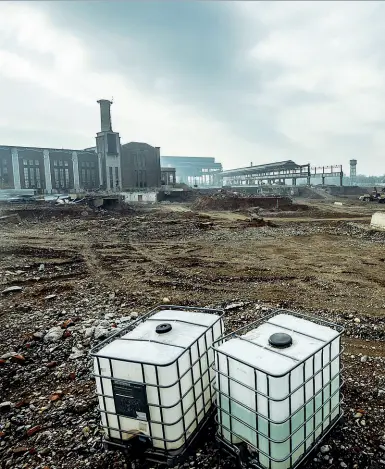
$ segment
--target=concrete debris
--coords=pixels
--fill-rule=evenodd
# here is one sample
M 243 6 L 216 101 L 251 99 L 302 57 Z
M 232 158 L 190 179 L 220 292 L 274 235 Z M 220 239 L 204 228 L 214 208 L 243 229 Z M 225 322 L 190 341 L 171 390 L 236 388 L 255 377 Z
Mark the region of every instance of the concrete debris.
M 84 334 L 85 338 L 89 338 L 93 337 L 95 331 L 95 327 L 90 327 L 86 329 L 85 328 Z
M 124 323 L 131 322 L 132 318 L 132 316 L 125 316 L 118 319 L 119 324 L 120 323 Z
M 51 295 L 47 295 L 44 299 L 47 301 L 55 299 L 57 295 L 55 294 L 49 294 Z
M 48 331 L 44 337 L 44 342 L 50 342 L 54 343 L 58 342 L 62 339 L 63 335 L 63 331 L 61 327 L 55 326 Z
M 85 351 L 76 347 L 73 347 L 72 349 L 72 353 L 69 357 L 69 359 L 74 360 L 84 356 L 85 355 Z
M 214 222 L 212 221 L 210 222 L 197 222 L 196 225 L 198 228 L 203 229 L 213 229 L 214 227 Z
M 4 360 L 10 359 L 12 357 L 18 354 L 15 352 L 9 352 L 4 354 L 3 354 L 0 358 Z
M 243 307 L 246 304 L 243 302 L 239 302 L 237 303 L 232 303 L 228 305 L 224 308 L 226 311 L 238 309 Z
M 107 338 L 112 332 L 109 330 L 102 326 L 96 326 L 94 330 L 94 336 L 96 340 L 99 340 Z
M 5 295 L 6 294 L 20 292 L 23 290 L 22 287 L 18 286 L 12 286 L 3 290 L 2 293 L 3 294 Z
M 0 403 L 0 412 L 3 411 L 7 411 L 11 408 L 12 404 L 11 402 L 8 401 Z
M 39 341 L 44 339 L 44 333 L 42 332 L 36 331 L 38 332 L 34 332 L 32 336 L 33 340 L 35 340 Z

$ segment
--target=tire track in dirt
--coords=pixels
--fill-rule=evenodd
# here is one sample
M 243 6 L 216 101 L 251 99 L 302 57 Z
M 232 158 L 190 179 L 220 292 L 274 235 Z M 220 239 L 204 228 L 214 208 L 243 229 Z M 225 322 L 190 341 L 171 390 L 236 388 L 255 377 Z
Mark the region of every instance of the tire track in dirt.
M 360 353 L 373 357 L 385 357 L 385 346 L 383 340 L 366 340 L 351 338 L 343 337 L 343 343 L 345 346 L 345 354 L 354 354 L 356 355 Z

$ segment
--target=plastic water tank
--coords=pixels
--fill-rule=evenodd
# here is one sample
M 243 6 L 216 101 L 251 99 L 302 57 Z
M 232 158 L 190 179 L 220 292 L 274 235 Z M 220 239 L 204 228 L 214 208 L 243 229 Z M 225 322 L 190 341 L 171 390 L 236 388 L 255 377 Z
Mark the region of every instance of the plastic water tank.
M 170 309 L 165 309 L 139 320 L 131 330 L 94 353 L 94 368 L 102 425 L 109 441 L 126 442 L 136 435 L 144 435 L 150 439 L 153 447 L 165 451 L 177 450 L 183 446 L 210 410 L 215 396 L 212 386 L 215 374 L 212 368 L 214 356 L 211 346 L 223 333 L 223 324 L 220 312 L 216 314 Z
M 338 421 L 340 414 L 340 336 L 343 329 L 333 324 L 310 321 L 306 318 L 280 312 L 268 316 L 252 326 L 252 330 L 242 335 L 234 334 L 215 344 L 215 367 L 217 375 L 216 383 L 219 427 L 218 437 L 234 448 L 242 442 L 247 444 L 249 449 L 255 450 L 258 466 L 270 469 L 287 469 L 300 462 L 328 429 Z

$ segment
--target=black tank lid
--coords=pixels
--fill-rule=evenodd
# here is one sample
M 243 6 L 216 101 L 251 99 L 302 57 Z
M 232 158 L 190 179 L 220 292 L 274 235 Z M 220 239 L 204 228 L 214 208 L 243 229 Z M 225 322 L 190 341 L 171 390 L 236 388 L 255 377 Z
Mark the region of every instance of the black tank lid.
M 272 334 L 269 338 L 269 344 L 274 347 L 279 348 L 286 348 L 292 345 L 292 337 L 288 334 L 279 332 Z
M 163 334 L 171 331 L 172 329 L 172 328 L 171 324 L 167 323 L 165 323 L 158 325 L 156 328 L 156 333 L 161 334 Z

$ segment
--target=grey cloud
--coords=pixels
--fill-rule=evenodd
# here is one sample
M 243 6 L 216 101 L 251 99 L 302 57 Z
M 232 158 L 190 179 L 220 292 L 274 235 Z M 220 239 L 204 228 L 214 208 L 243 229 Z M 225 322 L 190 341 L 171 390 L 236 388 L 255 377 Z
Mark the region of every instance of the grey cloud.
M 267 159 L 301 158 L 305 161 L 312 159 L 311 135 L 303 146 L 301 140 L 308 129 L 299 129 L 294 142 L 290 136 L 295 125 L 281 127 L 283 116 L 293 122 L 302 108 L 307 108 L 302 124 L 306 124 L 308 115 L 317 115 L 317 106 L 336 103 L 342 118 L 344 102 L 335 90 L 328 89 L 327 76 L 338 82 L 342 75 L 332 76 L 338 65 L 338 46 L 346 51 L 346 58 L 354 62 L 349 71 L 360 65 L 374 64 L 380 72 L 384 70 L 384 55 L 382 51 L 384 32 L 385 4 L 380 2 L 255 2 L 247 2 L 250 7 L 250 22 L 239 17 L 239 2 L 189 2 L 139 1 L 135 2 L 43 2 L 38 6 L 47 10 L 55 24 L 72 31 L 84 41 L 90 51 L 93 68 L 101 71 L 110 69 L 118 74 L 131 80 L 148 95 L 173 103 L 186 105 L 205 118 L 224 123 L 235 140 L 261 145 L 269 150 L 269 155 L 257 155 L 258 161 L 263 162 Z M 293 85 L 269 86 L 282 77 L 286 77 L 290 68 L 290 40 L 299 29 L 302 39 L 310 49 L 310 59 L 298 72 L 299 76 L 313 66 L 329 66 L 329 56 L 335 57 L 321 84 L 312 91 Z M 351 134 L 339 130 L 337 121 L 334 132 L 323 130 L 317 141 L 323 141 L 335 163 L 346 162 L 350 155 L 372 151 L 371 136 L 382 131 L 380 123 L 362 125 L 362 132 Z M 272 33 L 278 33 L 285 38 L 279 46 L 283 49 L 287 38 L 288 50 L 279 50 L 278 56 L 286 53 L 285 60 L 263 60 L 259 57 L 252 59 L 248 52 L 257 45 L 265 43 Z M 380 82 L 378 92 L 379 100 L 385 95 L 384 84 Z M 319 112 L 320 124 L 329 111 Z M 329 44 L 333 38 L 341 42 L 335 46 Z M 360 128 L 360 122 L 354 122 L 354 129 Z M 296 63 L 300 65 L 301 57 L 296 55 Z M 354 96 L 342 97 L 354 102 Z M 318 129 L 318 121 L 309 130 Z M 324 42 L 329 45 L 323 49 Z
M 258 93 L 262 78 L 268 75 L 267 71 L 260 73 L 243 60 L 244 51 L 252 47 L 257 35 L 263 36 L 266 32 L 262 26 L 257 25 L 251 37 L 248 31 L 241 31 L 234 20 L 234 12 L 231 4 L 216 2 L 168 2 L 92 3 L 75 2 L 49 6 L 56 22 L 68 23 L 72 17 L 71 26 L 84 36 L 92 49 L 95 62 L 98 67 L 111 67 L 130 77 L 134 76 L 137 83 L 141 88 L 174 102 L 186 104 L 195 108 L 205 117 L 226 123 L 236 134 L 249 141 L 268 142 L 272 137 L 275 143 L 289 144 L 288 139 L 272 128 L 273 122 L 269 110 L 256 107 L 248 99 L 248 95 Z M 159 76 L 171 84 L 160 91 L 156 86 Z

